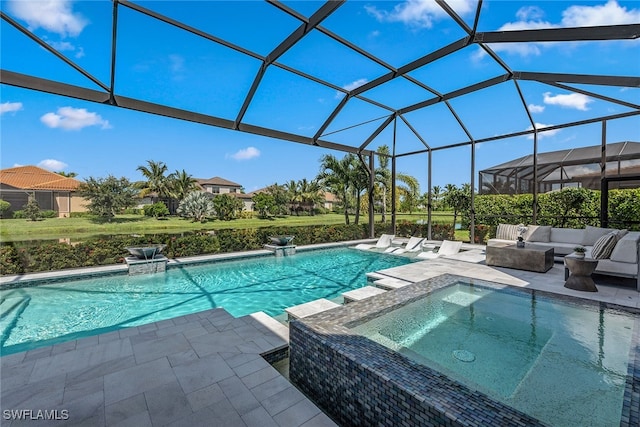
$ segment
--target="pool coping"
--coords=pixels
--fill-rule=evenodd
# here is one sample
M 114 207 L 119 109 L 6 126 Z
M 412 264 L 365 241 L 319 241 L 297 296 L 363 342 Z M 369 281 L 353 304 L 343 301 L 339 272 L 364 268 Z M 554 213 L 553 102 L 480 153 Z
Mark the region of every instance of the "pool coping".
M 22 274 L 18 275 L 0 276 L 0 289 L 23 286 L 35 282 L 44 282 L 64 280 L 69 279 L 73 280 L 101 276 L 128 274 L 128 268 L 126 264 L 111 265 L 91 267 Z M 167 269 L 176 268 L 214 262 L 235 260 L 249 258 L 273 256 L 273 252 L 262 249 L 249 251 L 221 253 L 169 259 Z M 356 244 L 374 241 L 376 239 L 365 239 L 361 240 L 346 241 L 297 246 L 296 250 L 300 252 L 341 247 L 355 246 Z
M 610 303 L 578 299 L 574 297 L 449 274 L 445 274 L 400 289 L 291 322 L 290 331 L 291 379 L 300 388 L 318 402 L 320 406 L 339 422 L 367 423 L 372 421 L 394 423 L 399 414 L 393 414 L 394 408 L 400 407 L 403 414 L 410 412 L 408 425 L 419 425 L 424 422 L 471 426 L 496 425 L 544 425 L 542 422 L 466 386 L 366 338 L 354 335 L 350 328 L 424 296 L 431 291 L 452 285 L 460 280 L 482 286 L 504 289 L 509 292 L 530 294 L 581 306 L 618 310 L 638 316 L 640 309 Z M 620 427 L 640 425 L 640 395 L 637 391 L 640 387 L 640 319 L 636 318 L 632 335 L 622 408 Z M 365 419 L 366 415 L 357 410 L 363 407 L 369 408 L 368 412 L 377 411 L 374 420 Z M 327 369 L 326 360 L 334 360 L 332 369 Z M 364 394 L 354 393 L 357 388 L 369 390 Z M 331 399 L 342 399 L 339 405 Z

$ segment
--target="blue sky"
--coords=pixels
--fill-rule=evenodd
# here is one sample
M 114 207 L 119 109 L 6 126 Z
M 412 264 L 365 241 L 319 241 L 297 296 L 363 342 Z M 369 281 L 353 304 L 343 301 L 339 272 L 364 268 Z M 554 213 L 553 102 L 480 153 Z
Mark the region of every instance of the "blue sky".
M 248 191 L 292 179 L 313 178 L 319 170 L 319 159 L 327 150 L 4 85 L 0 86 L 1 168 L 35 164 L 49 169 L 78 173 L 80 178 L 114 175 L 142 179 L 135 168 L 149 160 L 164 161 L 171 171 L 184 169 L 197 178 L 219 176 L 240 183 Z M 160 22 L 120 5 L 115 89 L 117 94 L 234 120 L 259 68 L 259 61 Z M 433 1 L 409 0 L 400 2 L 348 1 L 322 23 L 323 27 L 368 51 L 396 69 L 466 35 Z M 105 84 L 109 85 L 112 1 L 17 0 L 0 2 L 4 12 Z M 137 4 L 205 31 L 259 55 L 267 55 L 301 23 L 268 3 L 253 1 L 142 1 Z M 640 76 L 640 40 L 629 41 L 505 44 L 490 46 L 515 71 Z M 312 137 L 344 94 L 270 65 L 243 122 Z M 640 1 L 484 1 L 478 31 L 490 31 L 640 23 Z M 319 31 L 313 31 L 277 61 L 349 91 L 388 72 L 385 68 L 340 45 Z M 532 127 L 511 81 L 451 100 L 451 105 L 476 140 Z M 537 127 L 632 111 L 627 107 L 535 82 L 525 81 L 518 83 Z M 98 86 L 3 21 L 0 62 L 3 69 L 98 90 Z M 505 72 L 475 44 L 409 73 L 411 77 L 444 94 Z M 358 147 L 390 112 L 365 101 L 352 99 L 325 132 L 325 140 Z M 443 103 L 407 114 L 406 118 L 433 148 L 468 140 L 465 134 Z M 433 158 L 433 185 L 469 183 L 470 147 L 436 151 Z M 432 94 L 405 79 L 395 79 L 362 95 L 396 109 L 432 98 Z M 532 148 L 532 137 L 524 136 L 477 145 L 476 171 L 529 153 Z M 539 152 L 600 144 L 600 124 L 540 133 Z M 607 142 L 640 141 L 640 120 L 637 116 L 607 123 Z M 427 155 L 400 157 L 397 170 L 416 176 L 425 192 L 427 188 Z M 574 85 L 599 94 L 640 104 L 640 88 L 627 88 Z M 396 129 L 398 154 L 425 148 L 400 119 Z M 449 3 L 470 26 L 474 21 L 476 1 L 458 0 Z M 287 6 L 308 17 L 323 4 L 312 1 L 284 1 Z M 367 148 L 392 144 L 393 130 L 390 125 Z

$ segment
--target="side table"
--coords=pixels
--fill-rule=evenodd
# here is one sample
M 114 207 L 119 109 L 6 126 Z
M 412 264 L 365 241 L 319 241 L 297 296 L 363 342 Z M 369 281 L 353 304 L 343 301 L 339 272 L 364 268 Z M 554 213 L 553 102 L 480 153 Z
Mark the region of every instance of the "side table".
M 580 258 L 570 255 L 564 256 L 565 272 L 565 277 L 566 281 L 564 285 L 566 288 L 580 291 L 593 292 L 598 292 L 597 288 L 591 276 L 598 264 L 598 260 L 589 258 Z

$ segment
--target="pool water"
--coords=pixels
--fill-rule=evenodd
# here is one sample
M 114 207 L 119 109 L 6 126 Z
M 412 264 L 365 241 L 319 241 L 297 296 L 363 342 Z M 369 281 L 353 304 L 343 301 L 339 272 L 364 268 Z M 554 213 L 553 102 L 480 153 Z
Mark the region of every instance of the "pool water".
M 608 426 L 619 425 L 627 376 L 634 324 L 639 319 L 631 314 L 602 308 L 565 303 L 531 294 L 510 292 L 459 283 L 436 291 L 423 298 L 353 328 L 354 332 L 365 336 L 474 389 L 553 426 Z
M 272 316 L 282 314 L 285 308 L 320 298 L 338 298 L 341 293 L 367 285 L 365 273 L 410 263 L 408 258 L 366 252 L 345 248 L 299 252 L 293 256 L 248 258 L 172 269 L 163 274 L 131 276 L 119 275 L 17 288 L 0 290 L 0 326 L 2 354 L 7 354 L 127 327 L 140 325 L 222 306 L 234 316 L 238 317 L 261 310 Z

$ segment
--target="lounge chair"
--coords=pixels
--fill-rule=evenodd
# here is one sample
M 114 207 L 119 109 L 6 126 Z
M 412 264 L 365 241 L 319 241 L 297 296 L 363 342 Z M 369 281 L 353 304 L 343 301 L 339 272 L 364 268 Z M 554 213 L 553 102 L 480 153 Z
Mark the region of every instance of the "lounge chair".
M 418 258 L 427 259 L 434 259 L 444 255 L 453 255 L 459 252 L 462 245 L 462 241 L 454 241 L 444 240 L 441 245 L 437 253 L 433 252 L 424 252 L 417 255 Z
M 365 250 L 376 249 L 382 249 L 389 248 L 393 239 L 394 239 L 396 235 L 382 234 L 378 240 L 375 244 L 359 244 L 354 247 L 357 249 Z
M 397 254 L 401 254 L 407 252 L 417 252 L 421 250 L 421 246 L 424 238 L 420 237 L 414 237 L 412 236 L 406 244 L 405 247 L 397 248 L 391 253 Z

